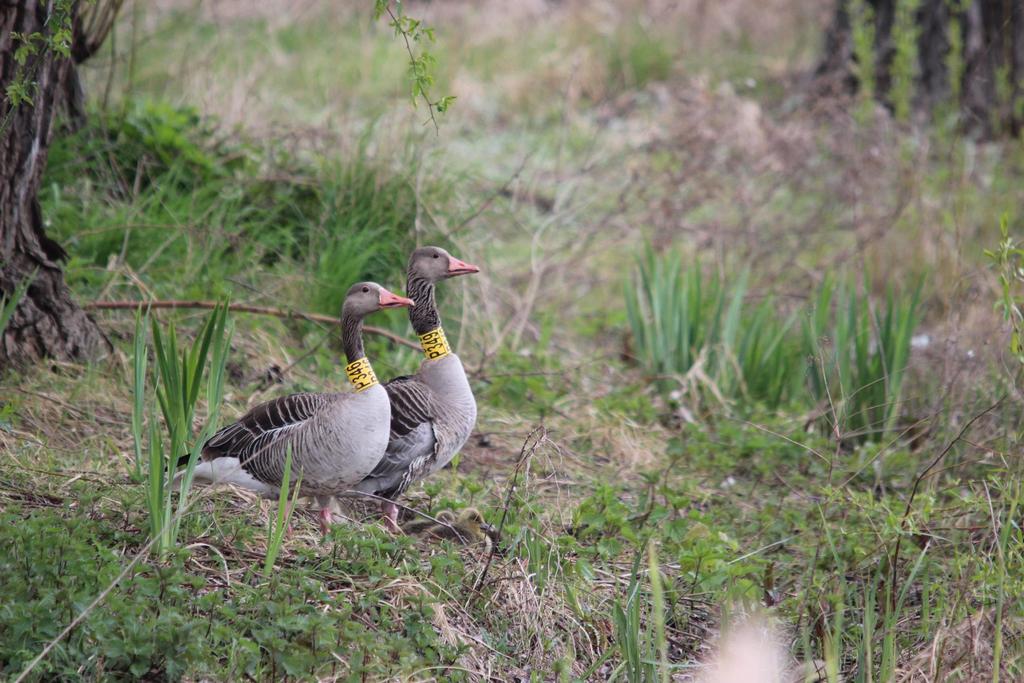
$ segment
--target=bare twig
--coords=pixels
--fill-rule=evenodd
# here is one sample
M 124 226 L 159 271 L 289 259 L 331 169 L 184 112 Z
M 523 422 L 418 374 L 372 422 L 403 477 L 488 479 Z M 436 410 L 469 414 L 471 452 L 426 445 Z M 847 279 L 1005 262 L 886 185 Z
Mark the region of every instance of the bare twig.
M 199 309 L 214 310 L 220 303 L 212 301 L 191 301 L 177 300 L 137 301 L 97 301 L 84 304 L 85 310 L 136 310 L 140 307 L 154 309 Z M 301 312 L 292 310 L 232 303 L 228 305 L 229 311 L 271 316 L 284 319 L 309 321 L 335 325 L 340 325 L 339 319 L 331 316 Z M 364 332 L 383 337 L 393 342 L 416 350 L 420 349 L 419 345 L 381 328 L 367 325 L 363 327 Z
M 505 501 L 502 514 L 497 533 L 497 538 L 501 538 L 511 505 L 512 497 L 516 490 L 519 475 L 539 446 L 546 438 L 547 434 L 546 429 L 542 424 L 532 430 L 525 438 L 513 473 L 506 491 Z M 473 590 L 474 594 L 482 587 L 497 550 L 497 543 L 492 543 L 487 559 L 479 576 L 474 584 Z
M 385 4 L 385 9 L 397 30 L 402 36 L 410 59 L 411 66 L 417 62 L 411 46 L 408 33 L 402 29 L 398 18 L 393 12 L 389 3 Z M 434 114 L 435 103 L 431 102 L 426 92 L 421 91 L 422 98 L 427 105 L 431 121 L 435 129 L 435 135 L 439 135 L 439 127 Z
M 977 421 L 998 407 L 1007 397 L 1003 396 L 988 407 L 968 420 L 957 434 L 915 479 L 902 516 L 900 522 L 900 532 L 905 531 L 907 522 L 912 506 L 920 485 L 923 480 L 929 473 L 949 452 L 964 436 Z M 895 587 L 896 583 L 899 556 L 903 533 L 898 535 L 891 562 L 891 572 L 890 585 Z M 892 595 L 896 596 L 896 591 L 892 590 Z
M 448 238 L 460 231 L 466 226 L 486 211 L 498 196 L 504 196 L 513 182 L 519 177 L 534 152 L 530 151 L 523 159 L 519 166 L 514 172 L 499 188 L 492 193 L 473 211 L 456 226 L 447 232 L 443 237 Z

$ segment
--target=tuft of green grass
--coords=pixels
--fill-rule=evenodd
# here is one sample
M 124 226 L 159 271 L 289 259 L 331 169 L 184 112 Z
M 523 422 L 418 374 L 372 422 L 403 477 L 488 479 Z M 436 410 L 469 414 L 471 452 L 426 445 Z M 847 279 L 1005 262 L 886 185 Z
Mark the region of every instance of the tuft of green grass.
M 790 403 L 829 407 L 830 431 L 840 430 L 845 440 L 856 443 L 893 431 L 900 417 L 911 339 L 920 320 L 920 286 L 905 295 L 889 288 L 881 305 L 848 284 L 828 277 L 823 281 L 800 330 L 794 326 L 800 311 L 784 315 L 770 296 L 754 306 L 747 304 L 749 272 L 745 270 L 732 279 L 719 271 L 706 275 L 698 262 L 689 262 L 674 250 L 656 256 L 649 248 L 638 262 L 633 278 L 625 285 L 625 304 L 637 361 L 665 390 L 681 386 L 723 400 L 742 399 L 741 404 L 758 404 L 775 409 Z M 814 370 L 807 371 L 807 359 L 814 359 Z
M 348 165 L 324 171 L 326 182 L 320 190 L 321 216 L 317 228 L 308 233 L 308 270 L 311 274 L 314 286 L 311 302 L 313 308 L 321 313 L 337 314 L 345 292 L 352 283 L 362 280 L 383 280 L 392 286 L 404 285 L 404 268 L 408 254 L 415 245 L 412 239 L 417 213 L 418 201 L 409 177 L 404 173 L 384 173 L 367 159 L 365 152 L 360 152 Z
M 897 294 L 891 286 L 882 305 L 876 304 L 847 283 L 838 283 L 827 277 L 821 286 L 812 311 L 805 319 L 804 332 L 805 354 L 815 360 L 815 369 L 809 373 L 809 388 L 812 397 L 819 405 L 828 407 L 829 430 L 840 434 L 843 439 L 854 443 L 874 439 L 893 430 L 903 410 L 904 381 L 911 348 L 911 339 L 920 320 L 920 285 L 908 293 Z
M 630 21 L 617 28 L 613 35 L 606 40 L 605 47 L 610 92 L 616 92 L 626 88 L 642 88 L 649 83 L 667 80 L 672 73 L 675 57 L 666 39 L 643 27 L 636 21 Z
M 224 386 L 225 365 L 233 329 L 228 323 L 228 310 L 225 304 L 214 309 L 206 318 L 194 342 L 180 347 L 174 326 L 163 333 L 154 317 L 151 325 L 155 362 L 153 381 L 153 392 L 160 407 L 168 435 L 169 451 L 165 451 L 163 438 L 159 434 L 157 417 L 152 409 L 149 419 L 149 465 L 147 473 L 147 502 L 151 536 L 157 540 L 155 547 L 159 553 L 165 553 L 174 547 L 181 526 L 181 515 L 188 506 L 193 473 L 203 444 L 216 428 Z M 193 421 L 204 374 L 206 378 L 207 419 L 205 428 L 193 439 Z M 186 469 L 176 479 L 176 470 L 179 454 L 189 453 Z M 141 441 L 141 420 L 133 422 L 133 437 L 136 443 Z M 146 384 L 136 378 L 134 389 L 146 393 Z M 135 340 L 135 347 L 145 352 L 146 342 Z M 175 480 L 179 483 L 177 505 L 174 505 Z M 135 394 L 134 405 L 144 403 L 145 399 Z M 145 328 L 139 324 L 136 329 L 137 334 Z
M 767 298 L 751 309 L 746 303 L 749 275 L 745 272 L 731 282 L 722 272 L 705 273 L 698 261 L 690 261 L 673 249 L 658 256 L 649 248 L 639 259 L 633 278 L 625 286 L 625 303 L 636 357 L 647 372 L 659 378 L 661 387 L 695 386 L 720 398 L 744 398 L 775 408 L 792 397 L 803 361 L 789 333 L 795 318 L 780 317 L 772 298 Z

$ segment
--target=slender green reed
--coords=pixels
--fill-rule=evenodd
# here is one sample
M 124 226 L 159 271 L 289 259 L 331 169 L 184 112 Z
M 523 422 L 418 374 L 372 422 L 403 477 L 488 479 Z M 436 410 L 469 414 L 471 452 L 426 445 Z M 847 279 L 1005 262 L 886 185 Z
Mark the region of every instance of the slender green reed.
M 145 417 L 145 391 L 148 357 L 148 348 L 146 336 L 149 325 L 149 314 L 148 309 L 144 314 L 141 308 L 136 311 L 133 350 L 133 397 L 132 432 L 135 458 L 134 463 L 133 476 L 136 481 L 143 481 L 143 425 Z
M 853 287 L 827 277 L 820 289 L 813 309 L 805 319 L 804 332 L 805 355 L 815 360 L 815 368 L 808 376 L 808 388 L 813 399 L 820 405 L 830 405 L 828 417 L 847 441 L 862 441 L 892 430 L 896 425 L 902 409 L 904 382 L 912 337 L 920 320 L 920 286 L 909 294 L 898 296 L 889 287 L 883 304 L 873 306 L 867 294 L 861 294 Z
M 617 680 L 621 674 L 631 683 L 668 683 L 671 679 L 665 611 L 665 592 L 657 557 L 656 542 L 652 539 L 638 549 L 633 562 L 630 582 L 623 599 L 616 601 L 612 613 L 616 636 L 616 647 L 621 661 L 608 679 Z M 646 601 L 641 583 L 641 564 L 646 554 L 650 585 Z M 606 661 L 612 649 L 598 661 Z M 645 622 L 644 606 L 646 602 L 648 606 Z
M 887 583 L 886 592 L 885 609 L 883 615 L 883 627 L 882 658 L 878 681 L 894 681 L 896 674 L 897 658 L 896 631 L 909 590 L 921 569 L 929 548 L 927 544 L 922 550 L 900 590 L 895 603 L 891 599 L 893 587 Z
M 664 593 L 661 580 L 661 573 L 657 557 L 655 543 L 652 539 L 648 544 L 648 564 L 651 587 L 652 609 L 651 616 L 655 626 L 655 637 L 659 658 L 660 683 L 670 683 L 670 672 L 668 654 L 668 643 L 665 625 L 665 604 Z
M 656 680 L 656 672 L 650 639 L 643 625 L 641 605 L 643 598 L 640 581 L 640 569 L 643 552 L 638 551 L 634 560 L 630 581 L 624 600 L 617 601 L 613 609 L 613 621 L 615 626 L 617 646 L 620 652 L 621 662 L 614 672 L 612 678 L 624 673 L 627 681 L 631 683 L 649 683 Z
M 279 492 L 276 515 L 271 515 L 268 521 L 268 540 L 263 569 L 265 575 L 269 575 L 274 566 L 284 538 L 290 524 L 291 516 L 301 488 L 301 474 L 296 482 L 289 502 L 289 491 L 292 461 L 292 453 L 290 444 L 287 449 L 281 488 Z

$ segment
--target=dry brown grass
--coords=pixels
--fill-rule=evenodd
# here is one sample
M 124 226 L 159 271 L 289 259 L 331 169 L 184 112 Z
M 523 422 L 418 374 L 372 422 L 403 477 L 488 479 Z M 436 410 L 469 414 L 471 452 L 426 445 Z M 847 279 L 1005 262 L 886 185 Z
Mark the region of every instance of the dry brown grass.
M 993 658 L 995 626 L 995 615 L 993 609 L 981 609 L 970 617 L 956 624 L 950 624 L 940 628 L 931 642 L 923 645 L 919 651 L 906 653 L 897 675 L 900 682 L 961 681 L 994 681 Z M 1013 615 L 1013 609 L 1008 609 L 1002 624 L 1004 648 L 1003 661 L 1000 671 L 1000 680 L 1016 680 L 1014 676 L 1019 675 L 1024 657 L 1024 618 Z

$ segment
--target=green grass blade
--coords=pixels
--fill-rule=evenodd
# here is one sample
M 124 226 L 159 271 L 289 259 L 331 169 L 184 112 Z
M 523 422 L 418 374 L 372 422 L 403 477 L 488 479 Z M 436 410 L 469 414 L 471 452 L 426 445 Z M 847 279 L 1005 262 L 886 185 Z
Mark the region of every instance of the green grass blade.
M 134 476 L 136 481 L 142 481 L 143 455 L 143 428 L 145 408 L 146 379 L 148 356 L 148 348 L 146 334 L 148 327 L 148 309 L 144 316 L 141 307 L 136 312 L 133 345 L 133 395 L 132 432 L 135 458 L 134 463 Z
M 655 625 L 655 635 L 659 657 L 660 678 L 663 683 L 670 682 L 668 651 L 668 643 L 665 625 L 665 605 L 663 589 L 661 583 L 661 574 L 657 558 L 654 540 L 648 543 L 648 564 L 651 587 L 652 601 L 652 615 Z
M 290 445 L 286 452 L 286 456 L 276 515 L 269 518 L 268 541 L 264 564 L 264 574 L 269 575 L 275 563 L 296 502 L 301 488 L 301 475 L 294 488 L 289 505 L 289 492 L 292 462 L 292 454 Z

